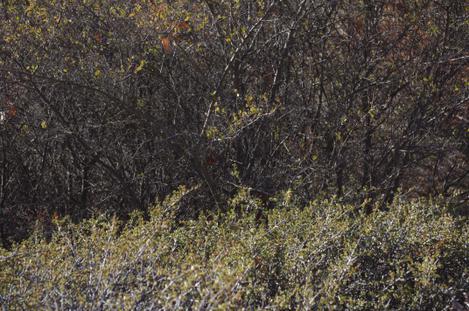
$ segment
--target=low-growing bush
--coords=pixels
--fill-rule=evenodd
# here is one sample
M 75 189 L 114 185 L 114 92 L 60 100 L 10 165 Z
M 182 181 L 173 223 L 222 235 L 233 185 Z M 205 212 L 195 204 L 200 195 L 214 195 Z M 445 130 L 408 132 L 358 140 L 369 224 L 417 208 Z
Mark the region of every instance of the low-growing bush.
M 447 213 L 445 208 L 429 201 L 393 203 L 386 212 L 378 210 L 365 214 L 354 206 L 343 205 L 331 200 L 315 201 L 306 206 L 295 206 L 287 195 L 276 199 L 277 208 L 265 213 L 261 222 L 256 212 L 258 202 L 247 194 L 231 202 L 230 211 L 224 214 L 203 214 L 196 220 L 179 223 L 176 219 L 179 195 L 171 198 L 153 208 L 147 218 L 135 212 L 130 222 L 124 224 L 111 217 L 101 217 L 75 224 L 65 219 L 54 219 L 55 231 L 49 242 L 38 233 L 9 250 L 0 250 L 0 298 L 3 305 L 12 309 L 134 310 L 163 309 L 261 309 L 289 310 L 293 309 L 378 310 L 386 309 L 413 310 L 449 310 L 453 301 L 460 301 L 469 288 L 469 227 L 466 219 L 457 218 Z

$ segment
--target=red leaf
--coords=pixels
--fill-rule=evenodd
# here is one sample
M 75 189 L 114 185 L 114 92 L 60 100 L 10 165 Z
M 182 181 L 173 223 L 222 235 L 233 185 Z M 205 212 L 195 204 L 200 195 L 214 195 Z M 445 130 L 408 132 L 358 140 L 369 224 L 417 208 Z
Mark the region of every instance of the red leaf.
M 163 47 L 164 52 L 168 54 L 170 54 L 172 52 L 171 41 L 169 37 L 170 36 L 165 36 L 161 38 L 161 42 Z
M 7 113 L 10 118 L 14 118 L 17 114 L 17 110 L 15 106 L 11 104 L 10 105 Z
M 186 21 L 182 21 L 184 22 L 180 22 L 177 26 L 177 30 L 180 31 L 185 31 L 190 30 L 190 27 L 188 22 Z

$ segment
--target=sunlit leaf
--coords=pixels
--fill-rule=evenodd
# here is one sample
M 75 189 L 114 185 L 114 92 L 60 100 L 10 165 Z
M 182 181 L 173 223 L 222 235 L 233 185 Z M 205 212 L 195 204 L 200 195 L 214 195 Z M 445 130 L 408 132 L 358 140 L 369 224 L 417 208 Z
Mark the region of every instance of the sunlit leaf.
M 137 73 L 141 71 L 143 69 L 146 62 L 145 60 L 141 60 L 139 63 L 139 64 L 136 68 L 134 72 Z

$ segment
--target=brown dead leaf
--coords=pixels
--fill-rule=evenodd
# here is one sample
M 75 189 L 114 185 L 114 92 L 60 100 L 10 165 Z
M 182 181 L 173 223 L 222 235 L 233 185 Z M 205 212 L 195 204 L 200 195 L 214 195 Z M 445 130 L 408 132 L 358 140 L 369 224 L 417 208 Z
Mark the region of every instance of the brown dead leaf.
M 161 43 L 164 51 L 165 53 L 170 54 L 172 52 L 171 41 L 170 37 L 168 36 L 163 36 L 161 39 Z

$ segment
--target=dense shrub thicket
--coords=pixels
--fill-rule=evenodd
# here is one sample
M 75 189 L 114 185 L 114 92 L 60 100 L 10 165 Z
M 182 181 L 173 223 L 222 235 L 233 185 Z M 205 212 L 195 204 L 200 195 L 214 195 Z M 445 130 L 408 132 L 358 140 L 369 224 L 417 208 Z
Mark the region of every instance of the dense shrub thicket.
M 409 203 L 394 202 L 388 213 L 377 209 L 371 213 L 364 213 L 354 206 L 339 204 L 333 200 L 315 201 L 305 206 L 297 206 L 291 192 L 276 197 L 277 208 L 268 212 L 261 221 L 257 215 L 260 202 L 243 190 L 231 201 L 228 213 L 207 213 L 194 220 L 178 223 L 176 214 L 187 191 L 182 189 L 150 210 L 150 216 L 145 221 L 140 213 L 135 213 L 125 225 L 114 218 L 95 218 L 76 225 L 65 219 L 54 220 L 55 232 L 48 243 L 38 231 L 31 237 L 9 250 L 0 249 L 0 304 L 15 309 L 105 310 L 190 309 L 196 310 L 219 309 L 239 310 L 243 309 L 304 310 L 326 309 L 343 310 L 449 310 L 456 305 L 462 306 L 469 289 L 469 224 L 447 213 L 446 208 L 428 201 Z
M 96 0 L 26 1 L 5 0 L 0 3 L 0 237 L 3 246 L 25 237 L 37 219 L 47 225 L 53 214 L 70 215 L 75 221 L 108 211 L 124 216 L 134 210 L 143 210 L 181 185 L 199 186 L 187 200 L 187 209 L 179 215 L 189 219 L 204 210 L 222 210 L 226 202 L 241 186 L 250 188 L 266 201 L 275 193 L 292 188 L 306 203 L 320 193 L 334 194 L 349 202 L 377 201 L 390 202 L 400 187 L 405 192 L 448 196 L 457 204 L 466 204 L 469 184 L 467 128 L 469 119 L 467 77 L 468 11 L 463 1 L 405 0 L 380 1 L 312 0 L 172 0 Z

